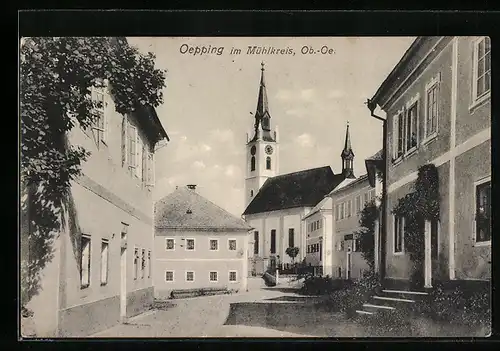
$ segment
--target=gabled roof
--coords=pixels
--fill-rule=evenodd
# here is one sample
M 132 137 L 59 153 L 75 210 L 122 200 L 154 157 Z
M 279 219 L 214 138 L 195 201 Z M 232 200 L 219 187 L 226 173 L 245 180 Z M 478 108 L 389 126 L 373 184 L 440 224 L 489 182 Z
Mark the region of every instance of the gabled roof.
M 302 219 L 304 220 L 310 217 L 316 213 L 322 210 L 332 210 L 331 203 L 331 199 L 329 196 L 325 196 L 306 216 Z
M 362 175 L 357 178 L 348 178 L 343 181 L 327 195 L 331 195 L 336 193 L 349 187 L 366 180 L 367 178 L 367 174 L 363 174 L 365 175 Z
M 377 169 L 381 170 L 384 166 L 383 161 L 383 150 L 384 149 L 380 150 L 375 154 L 365 160 L 365 164 L 369 180 L 370 185 L 373 187 L 375 186 L 376 177 L 376 173 Z
M 345 178 L 342 174 L 335 175 L 329 166 L 322 167 L 305 170 L 269 178 L 264 184 L 255 197 L 243 213 L 245 215 L 299 207 L 313 207 L 320 202 L 323 198 L 328 193 Z
M 206 231 L 247 231 L 252 229 L 245 221 L 235 216 L 201 196 L 193 190 L 184 187 L 180 187 L 173 192 L 157 202 L 155 205 L 155 228 L 160 229 Z

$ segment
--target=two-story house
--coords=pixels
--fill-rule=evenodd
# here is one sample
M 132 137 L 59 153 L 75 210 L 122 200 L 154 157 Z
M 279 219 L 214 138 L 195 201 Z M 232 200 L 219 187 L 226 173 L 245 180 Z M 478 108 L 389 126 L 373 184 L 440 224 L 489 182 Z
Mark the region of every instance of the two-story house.
M 82 165 L 82 175 L 71 182 L 69 199 L 64 208 L 63 224 L 53 244 L 53 257 L 44 270 L 39 294 L 33 297 L 27 307 L 32 310 L 37 337 L 77 337 L 86 336 L 108 328 L 146 310 L 153 300 L 152 260 L 153 256 L 153 217 L 154 157 L 155 147 L 160 140 L 169 140 L 154 108 L 145 106 L 137 109 L 133 113 L 122 115 L 116 112 L 109 85 L 91 90 L 92 98 L 103 102 L 102 108 L 96 110 L 95 124 L 86 129 L 75 127 L 68 134 L 69 144 L 82 146 L 92 154 Z
M 440 217 L 438 221 L 427 222 L 422 234 L 425 239 L 423 279 L 424 287 L 430 288 L 438 281 L 469 283 L 489 283 L 491 278 L 491 127 L 491 45 L 489 37 L 463 37 L 418 37 L 413 43 L 371 99 L 372 115 L 385 118 L 387 131 L 385 148 L 388 156 L 385 160 L 387 203 L 385 237 L 385 252 L 380 262 L 385 266 L 386 283 L 406 285 L 411 275 L 411 264 L 409 256 L 405 249 L 405 219 L 394 215 L 392 211 L 398 200 L 410 192 L 417 178 L 419 165 L 432 164 L 438 168 Z
M 155 295 L 159 298 L 168 298 L 173 290 L 197 289 L 202 288 L 225 288 L 229 290 L 247 290 L 248 256 L 248 234 L 251 228 L 247 223 L 206 199 L 197 193 L 195 184 L 185 187 L 179 187 L 174 191 L 157 202 L 155 206 L 155 246 L 154 277 Z

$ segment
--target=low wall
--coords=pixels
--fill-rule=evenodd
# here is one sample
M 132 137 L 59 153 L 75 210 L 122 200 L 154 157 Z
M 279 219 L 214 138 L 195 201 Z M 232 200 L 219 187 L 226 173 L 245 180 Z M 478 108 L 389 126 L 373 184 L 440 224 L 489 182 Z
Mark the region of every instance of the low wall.
M 137 315 L 147 310 L 152 304 L 154 300 L 154 288 L 149 286 L 148 288 L 137 290 L 128 294 L 127 299 L 127 317 L 132 317 Z

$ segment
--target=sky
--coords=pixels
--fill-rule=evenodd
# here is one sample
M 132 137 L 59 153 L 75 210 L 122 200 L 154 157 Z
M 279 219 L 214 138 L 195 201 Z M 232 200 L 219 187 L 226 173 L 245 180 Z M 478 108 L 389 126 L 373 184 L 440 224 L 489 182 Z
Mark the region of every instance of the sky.
M 175 190 L 176 186 L 197 184 L 197 192 L 211 201 L 239 217 L 244 210 L 244 191 L 246 163 L 246 133 L 251 133 L 254 121 L 251 113 L 255 113 L 261 70 L 261 62 L 265 62 L 265 76 L 272 129 L 279 127 L 280 156 L 279 175 L 305 169 L 330 165 L 335 173 L 341 172 L 341 152 L 344 144 L 346 125 L 349 121 L 352 147 L 355 154 L 354 173 L 358 176 L 366 173 L 364 160 L 382 148 L 382 123 L 372 117 L 364 102 L 372 96 L 412 43 L 415 37 L 295 37 L 231 37 L 199 37 L 193 38 L 171 37 L 128 37 L 129 43 L 144 53 L 153 52 L 156 56 L 156 67 L 167 70 L 163 104 L 157 108 L 158 115 L 170 139 L 169 143 L 156 152 L 156 184 L 153 199 L 158 200 Z M 247 54 L 248 45 L 292 50 L 293 54 Z M 231 54 L 232 47 L 241 49 L 241 54 Z M 200 53 L 203 47 L 213 49 L 212 53 Z M 314 54 L 301 54 L 311 48 Z M 216 53 L 223 48 L 221 55 Z

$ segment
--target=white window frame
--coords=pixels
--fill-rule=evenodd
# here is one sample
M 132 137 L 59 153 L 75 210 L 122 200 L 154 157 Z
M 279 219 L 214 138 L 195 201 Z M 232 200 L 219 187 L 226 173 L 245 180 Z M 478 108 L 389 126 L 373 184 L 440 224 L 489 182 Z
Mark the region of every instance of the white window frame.
M 100 278 L 100 285 L 103 286 L 107 285 L 109 276 L 109 240 L 107 239 L 102 239 L 101 242 L 101 257 Z M 106 246 L 106 251 L 104 255 L 103 247 Z
M 128 152 L 127 156 L 128 166 L 129 171 L 133 176 L 137 176 L 137 165 L 138 159 L 137 161 L 138 139 L 138 134 L 137 127 L 129 122 L 127 125 L 127 152 Z M 131 140 L 133 140 L 134 150 L 131 150 L 130 146 Z M 132 132 L 129 131 L 132 130 Z
M 219 251 L 219 239 L 217 238 L 209 238 L 209 251 Z M 217 246 L 216 249 L 212 249 L 212 241 L 215 241 Z
M 474 182 L 473 189 L 473 201 L 474 215 L 472 223 L 473 243 L 474 247 L 487 246 L 491 246 L 491 237 L 494 233 L 490 233 L 490 240 L 486 241 L 482 241 L 478 242 L 477 240 L 476 221 L 476 215 L 477 193 L 477 187 L 485 183 L 490 182 L 491 182 L 491 176 L 487 176 L 487 177 L 482 178 Z M 494 215 L 491 212 L 491 208 L 490 210 L 490 216 Z
M 212 283 L 217 283 L 218 281 L 218 271 L 209 271 L 209 282 Z M 216 280 L 212 280 L 211 278 L 212 278 L 211 274 L 214 273 L 216 274 Z
M 424 135 L 423 139 L 422 144 L 424 144 L 437 137 L 439 125 L 440 108 L 440 93 L 441 73 L 439 73 L 434 77 L 427 83 L 425 87 L 424 112 Z M 428 131 L 429 96 L 429 92 L 434 89 L 436 89 L 436 108 L 435 127 L 435 131 L 429 134 Z
M 185 251 L 195 251 L 196 247 L 196 243 L 195 238 L 186 238 L 185 241 Z M 193 249 L 188 249 L 188 240 L 193 240 Z
M 335 206 L 336 211 L 335 216 L 337 218 L 335 218 L 337 222 L 340 218 L 340 204 L 338 204 L 336 205 Z
M 402 113 L 403 117 L 403 124 L 405 120 L 404 112 L 405 114 L 404 108 L 405 107 L 403 107 L 394 114 L 392 118 L 393 125 L 392 136 L 392 143 L 393 141 L 392 150 L 392 157 L 393 163 L 397 163 L 400 159 L 401 160 L 404 154 L 404 138 L 403 141 L 403 149 L 400 155 L 398 155 L 399 150 L 399 117 Z M 405 129 L 403 125 L 403 127 L 403 132 Z
M 92 259 L 92 247 L 91 249 L 92 243 L 91 236 L 82 234 L 81 239 L 84 239 L 88 241 L 88 261 L 86 265 L 87 274 L 87 278 L 85 282 L 84 283 L 83 256 L 84 249 L 82 245 L 81 244 L 80 251 L 80 288 L 83 289 L 88 288 L 91 284 L 91 271 L 92 267 L 91 263 Z
M 347 203 L 347 218 L 351 217 L 352 215 L 352 200 L 348 200 Z
M 479 43 L 486 40 L 487 36 L 482 36 L 474 39 L 473 44 L 473 55 L 472 78 L 472 108 L 478 105 L 484 101 L 490 98 L 491 94 L 491 80 L 490 83 L 490 89 L 478 96 L 477 90 L 478 70 L 478 49 Z M 491 37 L 490 40 L 490 81 L 491 79 Z M 485 70 L 484 74 L 487 72 Z
M 356 213 L 359 213 L 361 210 L 361 195 L 357 195 L 355 198 L 355 205 Z
M 165 282 L 170 283 L 176 282 L 175 281 L 175 271 L 173 270 L 165 270 L 164 274 L 164 278 Z M 172 280 L 167 280 L 167 273 L 172 273 Z
M 229 283 L 237 283 L 238 281 L 238 275 L 236 270 L 229 270 L 228 273 L 228 279 Z M 231 280 L 231 273 L 234 273 L 235 275 L 235 280 Z
M 404 112 L 405 114 L 404 118 L 405 124 L 404 131 L 405 131 L 403 150 L 404 148 L 404 155 L 407 156 L 418 148 L 419 144 L 419 127 L 420 103 L 420 94 L 418 93 L 406 103 L 406 107 Z M 410 110 L 414 107 L 416 107 L 415 126 L 415 132 L 416 144 L 408 149 L 408 138 L 407 140 L 409 124 L 410 116 Z
M 405 225 L 405 220 L 404 216 L 399 216 L 393 215 L 393 226 L 394 224 L 393 233 L 392 243 L 393 251 L 393 255 L 403 255 L 405 252 L 404 242 L 405 234 L 405 229 L 404 231 Z M 397 218 L 401 219 L 399 225 L 401 229 L 401 251 L 396 251 L 396 247 L 395 240 L 397 234 L 398 236 L 398 233 L 396 233 L 396 227 L 395 223 Z
M 237 239 L 235 238 L 228 238 L 228 251 L 237 251 L 238 244 L 237 243 Z M 235 243 L 235 249 L 231 249 L 231 244 L 230 246 L 231 241 L 234 241 Z
M 104 81 L 102 87 L 91 86 L 91 99 L 96 101 L 95 95 L 102 95 L 103 106 L 99 108 L 94 106 L 92 109 L 92 113 L 101 116 L 98 120 L 92 122 L 91 127 L 92 133 L 98 149 L 103 145 L 106 145 L 107 135 L 107 117 L 106 113 L 107 99 L 107 81 Z M 100 120 L 102 123 L 101 127 L 99 124 Z
M 175 238 L 165 238 L 165 251 L 175 251 Z M 172 240 L 173 242 L 173 248 L 171 249 L 169 249 L 167 244 L 169 240 Z
M 193 270 L 186 270 L 185 273 L 185 281 L 189 283 L 191 283 L 195 282 L 195 271 Z M 188 280 L 188 273 L 192 273 L 193 277 L 193 279 L 192 280 Z
M 345 202 L 344 202 L 340 204 L 340 218 L 342 221 L 345 217 Z

